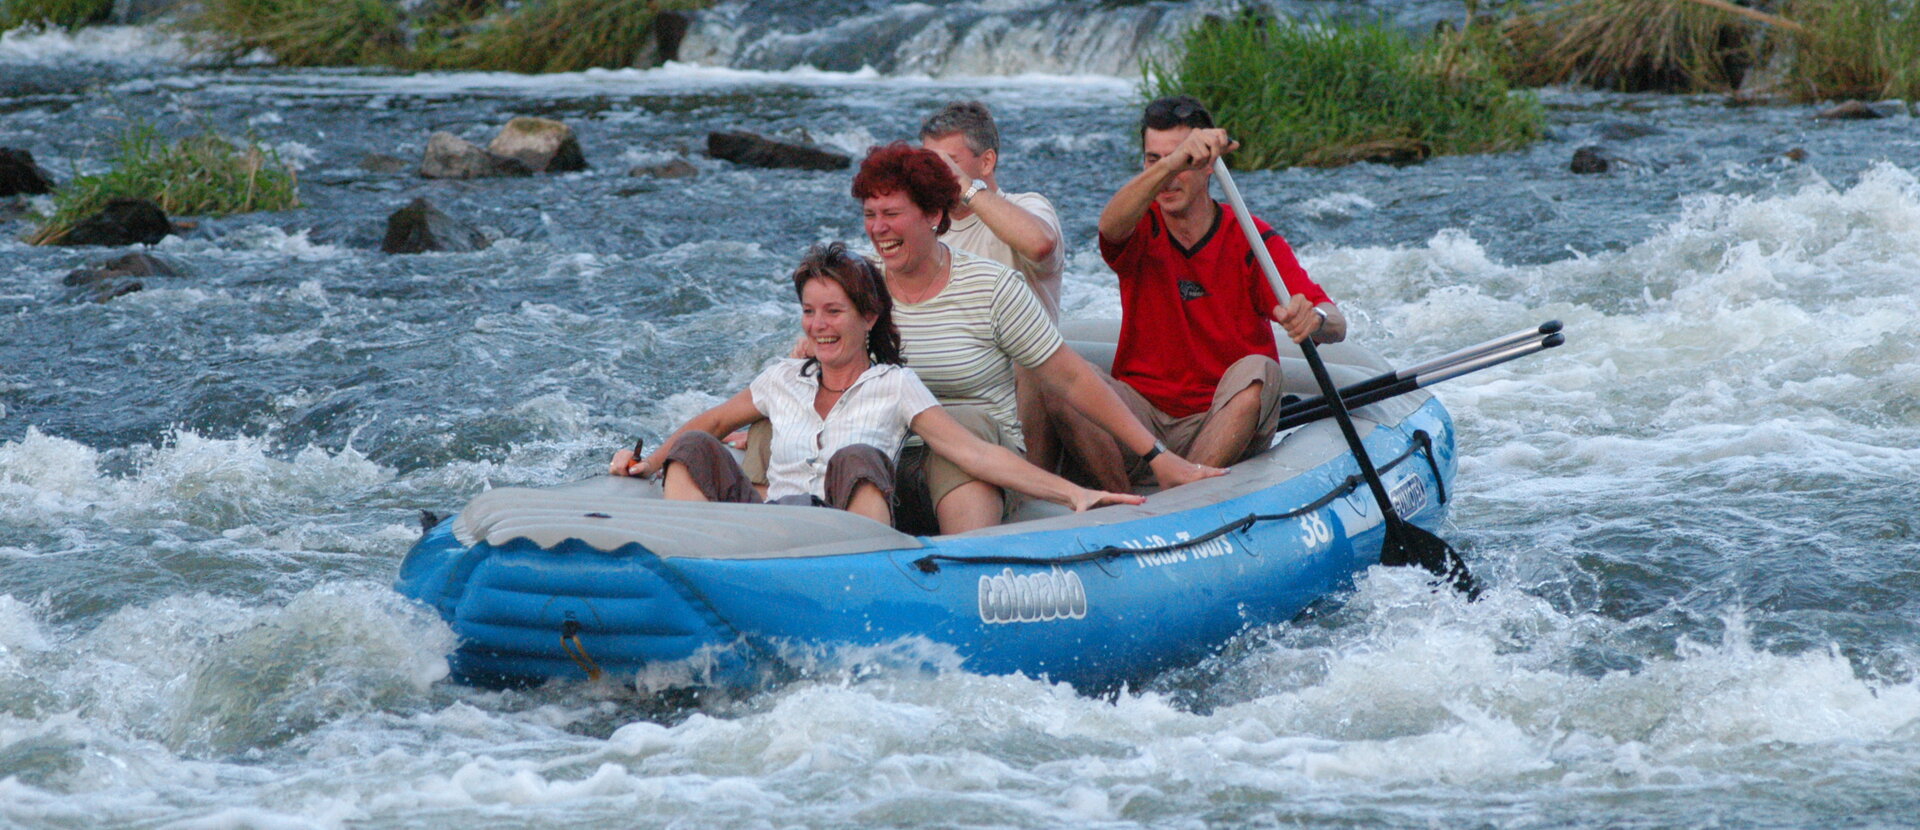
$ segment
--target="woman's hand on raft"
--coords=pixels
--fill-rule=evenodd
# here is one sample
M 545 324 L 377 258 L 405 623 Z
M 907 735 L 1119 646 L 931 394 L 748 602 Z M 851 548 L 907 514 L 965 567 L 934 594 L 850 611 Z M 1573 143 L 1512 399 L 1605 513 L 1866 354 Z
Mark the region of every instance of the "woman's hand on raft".
M 1146 497 L 1130 493 L 1118 493 L 1081 488 L 1075 488 L 1079 491 L 1073 495 L 1070 505 L 1076 513 L 1099 507 L 1120 504 L 1137 505 L 1144 504 Z
M 636 460 L 634 451 L 628 449 L 622 449 L 616 453 L 611 462 L 609 471 L 612 475 L 644 478 L 652 474 L 644 459 Z

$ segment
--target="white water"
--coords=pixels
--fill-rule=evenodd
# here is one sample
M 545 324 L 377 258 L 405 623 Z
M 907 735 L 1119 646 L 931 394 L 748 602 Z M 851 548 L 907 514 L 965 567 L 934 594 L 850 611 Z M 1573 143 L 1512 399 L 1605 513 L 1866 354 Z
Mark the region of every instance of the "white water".
M 1312 618 L 1242 636 L 1213 660 L 1103 701 L 1034 678 L 969 676 L 921 644 L 810 657 L 803 680 L 743 699 L 662 700 L 663 675 L 505 693 L 443 683 L 450 630 L 387 589 L 422 508 L 448 510 L 491 485 L 561 483 L 597 470 L 609 447 L 659 435 L 743 382 L 791 329 L 783 271 L 805 242 L 858 235 L 843 175 L 750 172 L 695 155 L 698 180 L 627 196 L 626 165 L 663 160 L 716 124 L 798 128 L 847 151 L 907 135 L 921 105 L 979 94 L 1006 120 L 1012 176 L 1056 195 L 1071 237 L 1067 314 L 1112 316 L 1118 297 L 1090 242 L 1093 215 L 1130 165 L 1131 88 L 1107 77 L 978 79 L 678 67 L 551 77 L 192 72 L 116 83 L 115 96 L 195 109 L 308 149 L 304 212 L 232 217 L 156 247 L 194 273 L 100 305 L 66 302 L 58 278 L 104 252 L 31 249 L 0 233 L 0 823 L 39 827 L 649 826 L 1201 827 L 1299 825 L 1904 825 L 1920 812 L 1920 551 L 1910 513 L 1920 454 L 1920 191 L 1911 118 L 1879 129 L 1658 99 L 1550 94 L 1560 139 L 1532 155 L 1243 176 L 1243 184 L 1355 321 L 1355 336 L 1403 364 L 1554 317 L 1567 322 L 1567 346 L 1439 387 L 1461 431 L 1450 538 L 1492 587 L 1477 604 L 1430 591 L 1412 571 L 1377 569 Z M 565 179 L 447 186 L 356 174 L 353 162 L 449 125 L 479 134 L 501 109 L 571 107 L 596 168 Z M 475 254 L 382 257 L 365 231 L 414 193 L 426 193 L 501 239 Z M 1672 132 L 1636 145 L 1643 170 L 1567 184 L 1563 157 L 1597 118 L 1648 118 Z M 58 111 L 0 113 L 0 136 L 29 136 L 38 157 L 97 161 Z M 1816 164 L 1780 163 L 1776 144 L 1811 146 Z

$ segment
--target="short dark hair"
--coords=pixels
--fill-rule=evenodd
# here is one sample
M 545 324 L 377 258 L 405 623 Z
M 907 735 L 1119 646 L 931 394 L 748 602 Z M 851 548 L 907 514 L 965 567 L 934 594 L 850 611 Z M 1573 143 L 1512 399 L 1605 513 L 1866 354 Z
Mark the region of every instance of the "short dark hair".
M 982 102 L 976 100 L 950 102 L 924 120 L 920 128 L 919 135 L 921 139 L 938 138 L 957 133 L 962 135 L 969 149 L 978 156 L 990 150 L 997 151 L 999 146 L 997 127 L 987 106 Z
M 806 285 L 814 279 L 825 279 L 840 285 L 858 313 L 875 315 L 877 319 L 868 334 L 866 348 L 869 356 L 875 363 L 904 364 L 900 336 L 892 315 L 893 302 L 880 271 L 864 258 L 850 252 L 844 242 L 835 241 L 827 244 L 816 244 L 808 250 L 791 276 L 797 296 L 803 298 Z M 817 365 L 817 360 L 809 358 L 808 365 Z
M 1143 112 L 1140 131 L 1142 138 L 1147 130 L 1166 130 L 1184 126 L 1199 129 L 1214 128 L 1214 121 L 1206 108 L 1198 99 L 1185 95 L 1178 95 L 1155 100 L 1147 104 Z

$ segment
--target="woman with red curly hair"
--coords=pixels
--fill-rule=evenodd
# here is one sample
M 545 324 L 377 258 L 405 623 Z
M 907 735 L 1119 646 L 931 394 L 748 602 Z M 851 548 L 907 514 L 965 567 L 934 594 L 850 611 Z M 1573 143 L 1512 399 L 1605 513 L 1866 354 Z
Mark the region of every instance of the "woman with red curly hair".
M 1145 459 L 1165 488 L 1225 472 L 1197 465 L 1164 450 L 1087 361 L 1068 348 L 1041 304 L 1018 273 L 998 263 L 951 248 L 936 238 L 951 224 L 950 212 L 960 200 L 960 187 L 938 153 L 898 142 L 871 149 L 852 182 L 852 195 L 861 202 L 866 233 L 879 258 L 908 364 L 958 422 L 986 442 L 1025 452 L 1015 397 L 1014 365 L 1031 368 L 1051 395 L 1070 402 L 1082 416 Z M 911 445 L 901 456 L 899 490 L 902 529 L 930 533 L 928 518 L 936 519 L 939 533 L 956 533 L 1000 523 L 1009 507 L 1001 488 L 971 476 L 948 459 Z

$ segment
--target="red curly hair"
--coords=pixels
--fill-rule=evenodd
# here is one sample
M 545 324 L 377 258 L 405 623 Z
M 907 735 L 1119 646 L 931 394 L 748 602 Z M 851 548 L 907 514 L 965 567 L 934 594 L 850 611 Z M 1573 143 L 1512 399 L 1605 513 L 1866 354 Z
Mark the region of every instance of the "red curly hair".
M 926 213 L 938 213 L 941 218 L 935 234 L 944 234 L 951 226 L 951 209 L 959 203 L 961 188 L 943 159 L 935 151 L 911 146 L 903 141 L 872 147 L 853 180 L 851 190 L 852 196 L 861 201 L 889 193 L 904 192 L 912 203 Z

